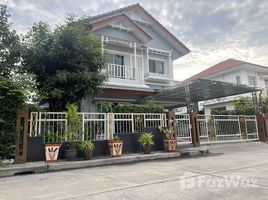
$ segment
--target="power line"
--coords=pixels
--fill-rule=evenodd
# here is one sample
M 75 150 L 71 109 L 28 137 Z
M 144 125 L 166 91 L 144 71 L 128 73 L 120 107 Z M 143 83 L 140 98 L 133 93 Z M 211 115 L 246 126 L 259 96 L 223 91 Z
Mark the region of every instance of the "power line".
M 52 8 L 50 8 L 40 0 L 37 1 L 49 11 L 57 17 L 60 18 L 63 17 L 59 15 L 52 10 L 50 9 Z M 64 19 L 65 21 L 65 18 Z
M 51 6 L 54 10 L 55 11 L 59 13 L 61 15 L 65 17 L 66 13 L 65 15 L 64 11 L 61 10 L 55 3 L 55 2 L 47 0 L 44 1 L 46 1 L 49 6 L 50 4 L 50 8 Z

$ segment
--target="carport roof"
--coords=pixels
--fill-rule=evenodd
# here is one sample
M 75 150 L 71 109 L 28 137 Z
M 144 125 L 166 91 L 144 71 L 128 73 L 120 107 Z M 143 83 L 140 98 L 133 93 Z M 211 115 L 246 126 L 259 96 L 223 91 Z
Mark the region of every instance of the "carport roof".
M 224 97 L 253 92 L 260 91 L 262 90 L 259 88 L 250 87 L 245 85 L 240 85 L 229 83 L 217 81 L 208 80 L 204 79 L 199 79 L 194 81 L 188 82 L 181 82 L 180 84 L 171 87 L 155 95 L 151 96 L 156 102 L 169 102 L 170 105 L 172 102 L 176 105 L 184 106 L 186 105 L 187 87 L 189 88 L 190 102 L 195 102 Z

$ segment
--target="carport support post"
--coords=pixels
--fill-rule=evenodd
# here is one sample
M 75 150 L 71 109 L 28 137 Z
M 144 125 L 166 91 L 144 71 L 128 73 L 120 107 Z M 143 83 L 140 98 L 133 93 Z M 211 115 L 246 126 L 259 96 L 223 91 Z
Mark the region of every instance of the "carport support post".
M 195 112 L 191 112 L 190 115 L 191 131 L 191 133 L 192 143 L 194 147 L 200 147 L 200 139 L 197 126 L 197 113 Z
M 187 83 L 185 86 L 185 93 L 186 99 L 187 113 L 190 113 L 192 111 L 191 106 L 191 98 L 189 86 Z
M 262 142 L 267 142 L 268 140 L 267 132 L 266 128 L 267 128 L 265 124 L 265 120 L 266 118 L 262 115 L 264 114 L 258 114 L 256 115 L 257 123 L 259 138 L 259 140 Z

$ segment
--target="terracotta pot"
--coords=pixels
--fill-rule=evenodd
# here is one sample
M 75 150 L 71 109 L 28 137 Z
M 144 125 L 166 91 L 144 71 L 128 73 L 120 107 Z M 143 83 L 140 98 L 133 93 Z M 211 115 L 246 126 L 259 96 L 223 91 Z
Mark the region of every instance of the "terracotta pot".
M 84 160 L 91 160 L 93 156 L 93 151 L 85 151 L 84 154 Z
M 45 152 L 46 162 L 56 162 L 57 160 L 59 151 L 61 144 L 45 144 Z
M 144 154 L 150 154 L 151 152 L 151 146 L 147 144 L 147 146 L 146 144 L 143 148 L 144 152 Z
M 110 155 L 113 157 L 120 157 L 122 154 L 123 141 L 111 140 L 108 141 L 108 146 L 110 151 Z
M 177 144 L 177 140 L 175 139 L 164 139 L 164 143 L 165 151 L 168 152 L 175 152 L 176 150 Z
M 78 153 L 76 149 L 72 150 L 65 150 L 65 157 L 67 161 L 73 161 L 77 159 L 77 155 Z

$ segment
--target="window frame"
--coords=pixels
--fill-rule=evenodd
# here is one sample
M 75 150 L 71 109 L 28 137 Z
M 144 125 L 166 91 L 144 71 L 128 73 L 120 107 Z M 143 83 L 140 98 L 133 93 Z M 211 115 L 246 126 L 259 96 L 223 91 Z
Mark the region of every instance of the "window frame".
M 241 77 L 242 76 L 238 75 L 236 77 L 236 83 L 237 85 L 241 85 Z
M 149 69 L 149 73 L 161 74 L 163 75 L 166 74 L 165 65 L 165 60 L 161 60 L 152 58 L 149 58 L 149 67 L 148 65 Z M 157 63 L 161 63 L 162 66 L 161 67 L 162 69 L 161 70 L 157 69 Z M 151 68 L 150 65 L 151 67 L 150 63 L 153 62 L 154 62 L 154 70 L 151 71 Z M 163 71 L 161 72 L 159 73 L 159 71 Z
M 256 76 L 248 75 L 248 84 L 251 86 L 256 87 L 257 85 L 257 80 Z M 253 79 L 253 84 L 251 84 L 251 82 Z

